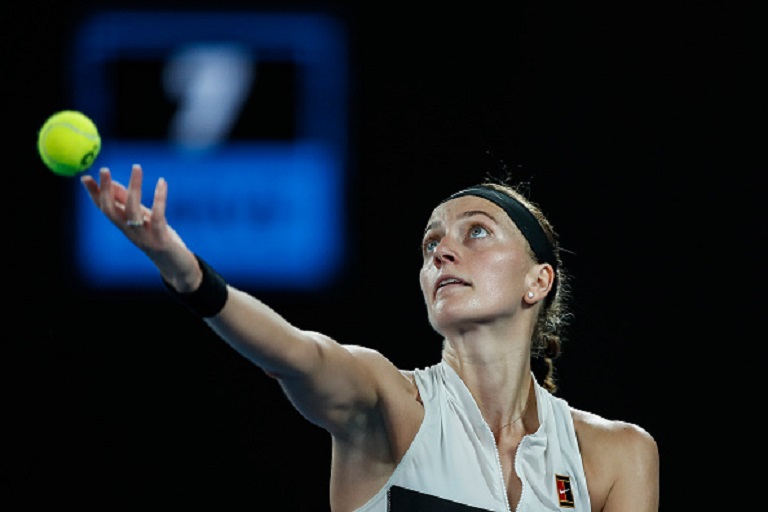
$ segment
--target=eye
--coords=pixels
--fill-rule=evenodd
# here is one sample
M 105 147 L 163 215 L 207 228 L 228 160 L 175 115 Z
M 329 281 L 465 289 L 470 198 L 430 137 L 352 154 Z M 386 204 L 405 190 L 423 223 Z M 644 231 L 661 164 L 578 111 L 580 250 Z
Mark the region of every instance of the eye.
M 485 227 L 478 225 L 474 225 L 470 230 L 468 234 L 470 238 L 482 238 L 488 236 L 488 231 Z
M 423 251 L 426 253 L 430 253 L 434 251 L 438 244 L 438 241 L 434 239 L 428 239 L 424 241 L 423 246 Z

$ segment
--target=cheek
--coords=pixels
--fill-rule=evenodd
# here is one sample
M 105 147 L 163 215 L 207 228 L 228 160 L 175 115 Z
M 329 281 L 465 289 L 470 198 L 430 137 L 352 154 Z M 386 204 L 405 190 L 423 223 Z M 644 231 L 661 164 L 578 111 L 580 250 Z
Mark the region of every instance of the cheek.
M 496 253 L 481 261 L 478 271 L 487 293 L 489 297 L 498 298 L 515 289 L 524 281 L 525 273 L 525 269 L 523 263 L 518 255 L 508 252 Z
M 429 281 L 429 271 L 423 266 L 419 274 L 419 282 L 422 293 L 426 296 L 427 292 L 427 288 Z

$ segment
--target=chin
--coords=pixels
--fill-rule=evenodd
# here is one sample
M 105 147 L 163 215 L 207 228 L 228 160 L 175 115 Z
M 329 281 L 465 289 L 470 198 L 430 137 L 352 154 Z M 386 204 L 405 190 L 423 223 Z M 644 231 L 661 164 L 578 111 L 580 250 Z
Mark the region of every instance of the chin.
M 472 325 L 487 324 L 496 320 L 506 320 L 516 312 L 514 299 L 505 294 L 488 292 L 482 298 L 475 296 L 457 296 L 449 295 L 437 297 L 428 309 L 429 318 L 434 326 L 443 330 L 447 328 L 453 328 L 461 324 Z
M 483 315 L 476 311 L 467 311 L 465 307 L 460 311 L 452 311 L 443 309 L 430 314 L 429 319 L 431 325 L 438 333 L 442 334 L 448 331 L 457 329 L 462 326 L 469 326 L 487 322 L 493 317 L 488 315 Z

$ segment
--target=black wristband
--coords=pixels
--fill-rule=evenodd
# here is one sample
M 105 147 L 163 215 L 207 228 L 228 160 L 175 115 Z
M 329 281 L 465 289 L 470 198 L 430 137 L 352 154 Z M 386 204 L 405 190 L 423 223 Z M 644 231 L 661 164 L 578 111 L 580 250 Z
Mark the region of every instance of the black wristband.
M 204 318 L 212 317 L 218 314 L 223 308 L 227 300 L 228 296 L 227 284 L 220 274 L 219 274 L 199 256 L 195 254 L 197 260 L 202 272 L 202 280 L 200 286 L 195 290 L 191 292 L 179 292 L 172 287 L 165 279 L 162 279 L 167 290 L 177 299 L 195 314 Z

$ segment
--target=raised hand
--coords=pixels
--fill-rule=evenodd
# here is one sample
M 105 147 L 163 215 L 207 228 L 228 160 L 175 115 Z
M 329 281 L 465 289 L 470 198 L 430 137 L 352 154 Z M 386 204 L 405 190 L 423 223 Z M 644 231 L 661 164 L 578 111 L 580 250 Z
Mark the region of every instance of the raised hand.
M 81 181 L 93 202 L 99 209 L 128 239 L 148 256 L 158 268 L 165 279 L 181 292 L 198 285 L 200 272 L 195 258 L 175 231 L 168 224 L 165 213 L 166 209 L 168 185 L 164 178 L 160 178 L 156 184 L 152 207 L 145 206 L 141 201 L 141 193 L 143 173 L 140 164 L 134 164 L 127 187 L 113 180 L 109 169 L 103 167 L 99 172 L 99 182 L 89 175 L 82 176 Z

